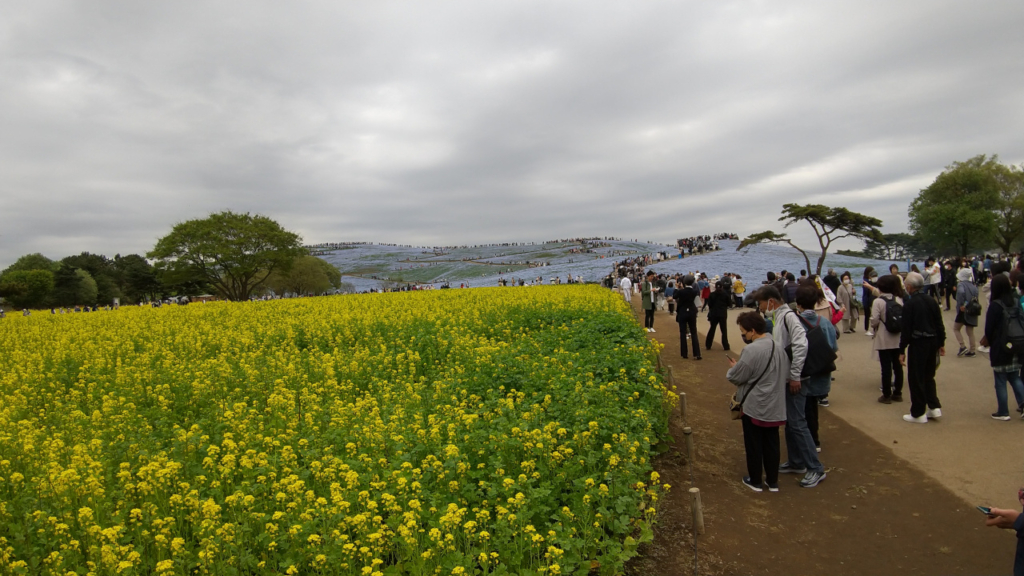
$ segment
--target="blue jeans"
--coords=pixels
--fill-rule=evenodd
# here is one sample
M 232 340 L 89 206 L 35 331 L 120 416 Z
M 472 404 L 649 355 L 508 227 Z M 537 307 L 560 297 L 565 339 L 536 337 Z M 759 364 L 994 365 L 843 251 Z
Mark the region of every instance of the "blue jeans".
M 803 385 L 797 393 L 790 393 L 788 380 L 786 386 L 787 420 L 785 434 L 788 461 L 794 468 L 806 468 L 810 471 L 824 472 L 824 468 L 818 458 L 814 442 L 807 423 L 805 411 L 807 398 L 806 391 Z
M 1009 415 L 1008 402 L 1008 397 L 1006 387 L 1007 382 L 1013 389 L 1015 398 L 1017 402 L 1018 406 L 1024 405 L 1024 382 L 1018 372 L 994 372 L 995 387 L 997 402 L 997 413 L 1000 415 Z

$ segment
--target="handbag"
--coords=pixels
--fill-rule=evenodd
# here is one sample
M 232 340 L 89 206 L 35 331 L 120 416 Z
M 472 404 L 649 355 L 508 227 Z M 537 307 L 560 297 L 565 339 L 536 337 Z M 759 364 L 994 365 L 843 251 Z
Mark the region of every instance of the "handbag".
M 741 419 L 743 415 L 743 404 L 750 393 L 764 376 L 771 364 L 771 362 L 774 356 L 775 342 L 773 338 L 772 345 L 772 351 L 768 361 L 762 372 L 746 392 L 741 400 L 737 401 L 735 392 L 730 399 L 730 411 L 731 419 L 736 420 Z
M 982 307 L 979 302 L 977 297 L 975 295 L 967 304 L 964 311 L 966 315 L 975 316 L 979 316 L 982 312 Z

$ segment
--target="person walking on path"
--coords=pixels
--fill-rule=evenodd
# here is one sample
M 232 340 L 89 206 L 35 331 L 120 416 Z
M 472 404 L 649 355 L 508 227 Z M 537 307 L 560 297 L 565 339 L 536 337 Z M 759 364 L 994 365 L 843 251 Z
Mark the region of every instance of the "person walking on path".
M 953 333 L 959 345 L 958 357 L 975 357 L 976 349 L 974 329 L 978 324 L 978 315 L 968 314 L 968 306 L 978 295 L 977 287 L 972 283 L 973 275 L 970 269 L 962 268 L 957 272 L 958 285 L 956 289 L 956 315 L 953 327 Z M 969 348 L 965 346 L 964 340 L 960 330 L 966 326 Z
M 986 316 L 983 342 L 991 348 L 989 357 L 994 376 L 994 381 L 997 403 L 997 411 L 991 415 L 992 419 L 1007 421 L 1011 419 L 1008 404 L 1006 385 L 1009 384 L 1013 391 L 1017 405 L 1017 413 L 1024 413 L 1024 386 L 1020 374 L 1022 363 L 1020 356 L 1012 353 L 1008 347 L 1008 337 L 1005 331 L 1004 320 L 1004 310 L 1020 306 L 1019 301 L 1010 284 L 1008 277 L 1002 274 L 996 274 L 992 280 L 990 303 Z
M 647 332 L 651 333 L 655 332 L 654 327 L 654 300 L 655 290 L 653 282 L 655 275 L 654 271 L 649 271 L 641 285 L 642 304 L 645 314 L 644 326 Z
M 782 301 L 782 297 L 773 286 L 763 286 L 753 294 L 759 310 L 772 322 L 770 330 L 775 343 L 784 349 L 791 347 L 791 359 L 786 396 L 786 425 L 785 436 L 788 460 L 779 466 L 780 473 L 801 473 L 805 475 L 799 484 L 804 487 L 814 487 L 826 477 L 823 465 L 819 461 L 811 434 L 807 426 L 805 411 L 807 394 L 801 382 L 801 375 L 806 358 L 807 348 L 806 332 L 796 313 Z
M 799 288 L 797 292 L 796 301 L 800 317 L 803 321 L 805 330 L 812 330 L 819 329 L 825 335 L 825 340 L 833 351 L 838 351 L 836 331 L 829 318 L 823 318 L 816 308 L 825 298 L 821 290 L 812 283 Z M 828 407 L 827 398 L 830 392 L 832 371 L 828 371 L 820 374 L 808 375 L 802 378 L 801 386 L 806 393 L 805 414 L 808 429 L 812 438 L 816 452 L 820 452 L 821 443 L 818 433 L 818 414 L 819 402 L 825 400 L 824 406 Z
M 851 275 L 849 271 L 844 271 L 841 277 L 841 282 L 836 292 L 837 302 L 847 311 L 840 323 L 844 333 L 852 333 L 856 332 L 856 326 L 859 319 L 858 311 L 854 303 L 856 299 Z
M 941 417 L 941 405 L 937 396 L 935 376 L 939 356 L 945 356 L 944 346 L 946 335 L 940 309 L 936 300 L 923 292 L 924 281 L 922 276 L 914 271 L 907 275 L 904 284 L 909 295 L 904 305 L 900 341 L 900 364 L 907 366 L 907 378 L 911 395 L 911 404 L 910 413 L 903 416 L 904 421 L 915 423 L 927 423 L 928 419 Z
M 903 293 L 903 284 L 898 276 L 889 274 L 878 279 L 877 285 L 880 295 L 875 299 L 870 312 L 870 327 L 873 332 L 872 349 L 877 355 L 881 366 L 881 382 L 882 394 L 877 401 L 884 404 L 903 401 L 904 372 L 900 360 L 900 332 L 890 332 L 886 325 L 888 304 L 893 301 L 901 307 L 904 305 Z
M 695 360 L 702 360 L 698 339 L 697 328 L 697 309 L 695 300 L 698 295 L 697 291 L 694 287 L 695 278 L 689 274 L 683 278 L 683 288 L 676 290 L 674 295 L 677 305 L 676 320 L 679 325 L 680 335 L 681 358 L 688 358 L 687 341 L 687 335 L 691 340 Z
M 762 492 L 765 486 L 771 492 L 777 492 L 780 460 L 780 446 L 779 427 L 786 423 L 786 406 L 785 391 L 789 370 L 789 360 L 784 351 L 766 332 L 766 322 L 758 312 L 748 311 L 739 315 L 736 322 L 742 338 L 748 345 L 742 350 L 739 360 L 729 359 L 730 367 L 725 377 L 737 387 L 736 398 L 741 403 L 743 435 L 748 475 L 740 480 L 743 484 L 756 492 Z
M 620 287 L 624 298 L 627 303 L 631 303 L 632 283 L 628 276 L 624 276 L 620 282 Z
M 746 291 L 746 288 L 741 276 L 737 274 L 733 282 L 732 287 L 735 303 L 735 307 L 739 308 L 743 308 L 743 302 Z
M 872 283 L 876 281 L 878 274 L 873 267 L 867 266 L 864 271 L 862 279 L 862 303 L 865 310 L 871 309 L 875 296 L 875 288 Z M 870 315 L 865 314 L 864 321 L 864 329 L 867 336 L 872 336 L 873 334 L 870 329 L 869 324 Z
M 730 304 L 730 300 L 729 296 L 725 291 L 724 286 L 719 283 L 716 288 L 709 296 L 705 303 L 709 309 L 707 318 L 710 324 L 705 342 L 705 349 L 711 350 L 715 334 L 717 329 L 721 329 L 721 337 L 723 349 L 727 351 L 731 349 L 728 340 L 726 323 L 728 319 L 728 312 Z

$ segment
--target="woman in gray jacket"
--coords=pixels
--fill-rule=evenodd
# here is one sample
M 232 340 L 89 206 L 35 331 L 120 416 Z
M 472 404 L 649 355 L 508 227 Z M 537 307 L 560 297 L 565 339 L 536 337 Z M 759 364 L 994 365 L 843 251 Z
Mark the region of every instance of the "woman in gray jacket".
M 766 322 L 758 312 L 748 311 L 739 315 L 737 322 L 742 339 L 748 344 L 743 350 L 738 361 L 729 357 L 730 366 L 725 378 L 737 386 L 736 398 L 742 405 L 742 422 L 748 474 L 740 481 L 754 492 L 762 492 L 765 486 L 772 492 L 777 492 L 781 451 L 779 429 L 786 421 L 786 403 L 785 390 L 790 370 L 789 361 L 783 347 L 776 344 L 770 334 L 766 334 Z M 762 485 L 762 470 L 765 474 Z
M 971 315 L 967 313 L 967 306 L 973 299 L 978 297 L 978 289 L 973 283 L 973 272 L 968 268 L 962 268 L 957 271 L 956 304 L 957 313 L 954 321 L 953 332 L 959 344 L 958 356 L 965 357 L 974 357 L 976 353 L 976 346 L 974 329 L 978 324 L 979 315 Z M 960 330 L 965 326 L 968 338 L 969 348 L 964 345 L 964 340 Z

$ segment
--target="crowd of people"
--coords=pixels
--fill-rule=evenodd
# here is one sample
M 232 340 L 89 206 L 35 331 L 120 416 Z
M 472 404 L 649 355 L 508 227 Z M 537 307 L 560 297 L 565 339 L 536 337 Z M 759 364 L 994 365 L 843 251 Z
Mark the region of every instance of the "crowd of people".
M 680 357 L 701 360 L 702 347 L 697 331 L 697 315 L 707 310 L 709 325 L 702 350 L 712 349 L 717 332 L 724 350 L 730 350 L 726 326 L 730 308 L 745 309 L 734 319 L 746 346 L 730 368 L 726 378 L 737 386 L 736 403 L 741 409 L 748 470 L 741 483 L 754 491 L 777 491 L 779 474 L 802 474 L 800 486 L 814 487 L 827 477 L 819 456 L 818 408 L 828 406 L 840 335 L 856 333 L 861 322 L 879 362 L 880 404 L 903 403 L 904 382 L 909 393 L 909 409 L 902 420 L 920 425 L 943 416 L 935 378 L 939 359 L 946 354 L 946 331 L 941 307 L 954 312 L 953 333 L 959 345 L 958 358 L 973 358 L 980 352 L 988 353 L 996 395 L 996 411 L 990 417 L 1003 421 L 1011 419 L 1007 387 L 1013 392 L 1018 414 L 1024 419 L 1024 381 L 1021 374 L 1024 350 L 1024 262 L 990 258 L 927 260 L 922 271 L 903 272 L 894 264 L 883 277 L 871 267 L 866 267 L 858 290 L 849 271 L 838 275 L 832 268 L 822 277 L 806 272 L 769 272 L 756 290 L 750 291 L 740 274 L 728 273 L 710 278 L 703 272 L 668 275 L 645 269 L 653 263 L 649 257 L 635 257 L 615 264 L 616 280 L 604 285 L 618 289 L 627 301 L 640 294 L 645 329 L 654 333 L 654 311 L 667 309 L 679 327 Z M 784 423 L 787 461 L 782 462 L 779 429 Z M 984 329 L 979 339 L 974 331 L 984 316 Z M 990 305 L 984 310 L 979 295 L 986 292 Z

